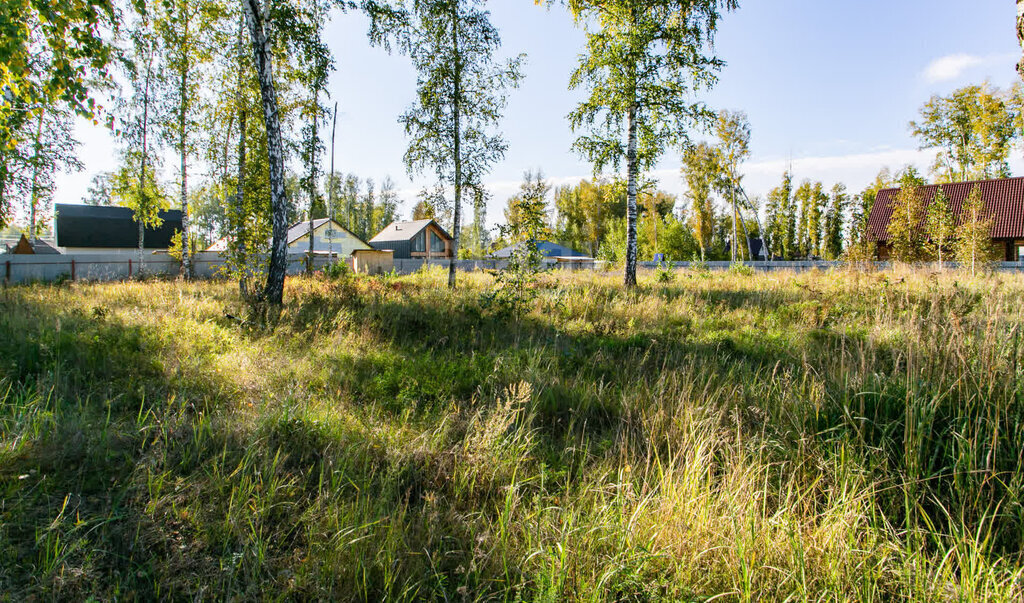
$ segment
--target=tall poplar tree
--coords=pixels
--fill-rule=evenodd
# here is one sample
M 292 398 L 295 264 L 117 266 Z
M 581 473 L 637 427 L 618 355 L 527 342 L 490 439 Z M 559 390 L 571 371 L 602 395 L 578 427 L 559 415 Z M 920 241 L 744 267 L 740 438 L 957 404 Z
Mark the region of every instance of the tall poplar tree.
M 714 210 L 712 202 L 712 190 L 719 168 L 718 164 L 719 154 L 707 143 L 702 142 L 695 145 L 687 146 L 683 153 L 681 170 L 689 189 L 685 196 L 690 202 L 689 223 L 699 247 L 702 261 L 706 259 L 713 232 L 714 220 Z
M 795 201 L 793 196 L 792 175 L 787 170 L 783 175 L 781 184 L 769 192 L 767 199 L 766 229 L 770 246 L 780 257 L 792 259 L 797 252 L 797 241 Z
M 400 51 L 409 56 L 418 74 L 415 103 L 400 118 L 410 142 L 403 160 L 411 176 L 432 168 L 439 182 L 453 191 L 452 254 L 448 270 L 448 287 L 454 287 L 456 281 L 455 264 L 460 242 L 463 192 L 482 180 L 493 164 L 504 156 L 508 144 L 496 130 L 506 104 L 506 91 L 519 85 L 522 56 L 501 63 L 495 56 L 500 46 L 499 32 L 491 23 L 485 0 L 408 0 L 391 4 L 388 11 L 376 11 L 370 34 L 372 42 L 389 47 L 389 40 L 394 39 Z
M 745 225 L 742 220 L 740 208 L 737 202 L 738 191 L 741 185 L 741 177 L 738 166 L 749 156 L 750 125 L 744 112 L 732 112 L 723 110 L 718 115 L 715 125 L 715 132 L 718 139 L 718 151 L 720 158 L 721 177 L 718 184 L 728 196 L 732 212 L 732 240 L 736 243 L 731 246 L 731 258 L 734 262 L 740 259 L 739 230 L 743 231 L 745 244 L 750 260 L 754 259 L 750 247 Z
M 586 50 L 570 80 L 571 89 L 586 88 L 589 96 L 569 115 L 573 131 L 587 130 L 587 134 L 577 139 L 575 149 L 593 165 L 596 174 L 609 165 L 616 168 L 625 160 L 627 174 L 626 249 L 624 285 L 631 288 L 636 285 L 638 184 L 645 172 L 652 168 L 668 145 L 686 143 L 689 128 L 710 123 L 714 116 L 705 106 L 691 98 L 696 90 L 712 87 L 724 62 L 714 57 L 712 44 L 722 9 L 731 10 L 738 6 L 737 0 L 568 0 L 569 11 L 586 32 Z
M 843 233 L 844 217 L 846 209 L 849 204 L 849 196 L 846 191 L 846 187 L 841 183 L 836 183 L 832 189 L 824 220 L 824 238 L 823 245 L 824 257 L 831 260 L 838 259 L 843 252 Z

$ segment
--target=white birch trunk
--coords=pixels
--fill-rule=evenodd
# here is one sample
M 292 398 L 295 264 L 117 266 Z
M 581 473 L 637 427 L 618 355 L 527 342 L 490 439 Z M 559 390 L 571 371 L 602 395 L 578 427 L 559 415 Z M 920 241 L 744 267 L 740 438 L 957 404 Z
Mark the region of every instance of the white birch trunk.
M 459 16 L 458 12 L 459 4 L 457 0 L 452 5 L 452 15 L 453 45 L 455 61 L 454 76 L 453 107 L 454 161 L 454 187 L 453 238 L 448 270 L 448 285 L 450 289 L 456 286 L 456 261 L 460 239 L 462 172 L 460 118 L 461 92 L 461 58 L 459 52 L 459 45 L 458 30 Z M 429 234 L 425 235 L 428 258 L 432 247 Z
M 309 245 L 307 273 L 312 274 L 314 257 L 314 219 L 313 212 L 316 194 L 316 179 L 318 136 L 318 95 L 314 92 L 313 101 L 314 105 L 312 139 L 312 147 L 310 150 L 310 174 L 309 197 Z
M 334 107 L 332 120 L 331 143 L 330 177 L 328 180 L 328 217 L 331 221 L 328 230 L 328 242 L 329 248 L 328 263 L 333 265 L 333 231 L 334 209 L 335 165 L 335 141 L 336 129 L 337 101 Z
M 188 140 L 187 123 L 187 113 L 189 109 L 189 101 L 187 93 L 188 78 L 190 67 L 189 60 L 189 15 L 188 8 L 183 9 L 184 17 L 183 47 L 181 51 L 183 55 L 183 60 L 179 96 L 179 118 L 181 189 L 180 193 L 182 216 L 182 275 L 187 280 L 191 278 L 192 272 L 189 218 L 187 144 Z
M 624 282 L 624 287 L 633 288 L 637 283 L 636 273 L 637 255 L 637 185 L 638 171 L 637 158 L 636 107 L 634 102 L 629 108 L 628 112 L 627 157 L 627 219 Z
M 138 205 L 136 217 L 138 225 L 138 275 L 144 271 L 144 239 L 145 231 L 144 220 L 138 219 L 144 215 L 144 205 L 147 201 L 145 180 L 146 176 L 146 167 L 148 156 L 148 116 L 150 100 L 150 88 L 152 56 L 152 49 L 150 46 L 147 61 L 143 102 L 142 139 L 142 151 L 140 163 L 139 197 L 137 201 Z
M 244 234 L 244 221 L 242 217 L 244 213 L 244 177 L 246 161 L 246 129 L 247 113 L 243 108 L 240 113 L 240 129 L 238 153 L 237 182 L 235 201 L 237 222 L 235 235 L 236 239 L 236 249 L 240 272 L 239 287 L 240 294 L 243 299 L 248 297 L 247 267 L 246 248 Z
M 272 51 L 266 25 L 267 7 L 261 10 L 258 0 L 242 0 L 243 8 L 252 39 L 255 65 L 260 86 L 267 139 L 272 220 L 272 243 L 266 284 L 262 295 L 263 301 L 275 305 L 283 304 L 283 293 L 287 264 L 287 201 L 284 180 L 284 153 L 279 112 L 272 66 Z
M 29 234 L 28 238 L 30 243 L 35 240 L 37 233 L 37 221 L 38 191 L 38 178 L 41 159 L 40 157 L 42 144 L 41 137 L 45 110 L 40 112 L 37 118 L 37 126 L 35 136 L 34 153 L 32 163 L 32 181 L 30 195 L 30 217 Z

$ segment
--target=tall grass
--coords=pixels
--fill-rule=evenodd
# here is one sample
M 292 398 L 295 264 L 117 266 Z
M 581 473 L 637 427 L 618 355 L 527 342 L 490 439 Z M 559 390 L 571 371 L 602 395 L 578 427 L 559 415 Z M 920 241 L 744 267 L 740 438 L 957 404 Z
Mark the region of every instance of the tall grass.
M 286 307 L 270 324 L 249 318 L 229 283 L 160 282 L 17 287 L 0 291 L 0 590 L 9 598 L 230 598 L 506 600 L 1019 600 L 1024 594 L 1024 469 L 1024 430 L 1020 358 L 1022 277 L 979 278 L 922 272 L 678 273 L 671 280 L 648 273 L 635 294 L 622 291 L 615 276 L 546 274 L 527 313 L 499 316 L 481 302 L 491 277 L 474 273 L 453 293 L 438 270 L 397 278 L 290 279 Z

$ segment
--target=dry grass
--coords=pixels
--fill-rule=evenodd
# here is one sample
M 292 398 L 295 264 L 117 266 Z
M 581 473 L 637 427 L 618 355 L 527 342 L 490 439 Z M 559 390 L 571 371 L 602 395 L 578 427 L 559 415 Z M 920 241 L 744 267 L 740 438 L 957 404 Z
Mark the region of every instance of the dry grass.
M 286 307 L 271 327 L 249 323 L 231 284 L 162 282 L 15 287 L 0 292 L 0 590 L 9 598 L 225 598 L 511 600 L 1019 600 L 1022 595 L 1024 409 L 1019 348 L 1024 277 L 900 272 L 761 274 L 681 272 L 669 283 L 649 273 L 636 293 L 624 293 L 617 275 L 545 274 L 531 309 L 515 320 L 495 315 L 480 301 L 491 277 L 469 274 L 453 294 L 438 271 L 404 277 L 289 280 Z

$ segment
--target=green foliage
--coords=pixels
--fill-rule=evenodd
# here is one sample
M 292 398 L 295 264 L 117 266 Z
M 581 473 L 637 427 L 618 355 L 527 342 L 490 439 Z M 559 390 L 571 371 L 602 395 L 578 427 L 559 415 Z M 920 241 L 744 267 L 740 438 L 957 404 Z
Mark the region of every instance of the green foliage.
M 622 193 L 623 189 L 614 182 L 581 180 L 578 184 L 572 186 L 568 185 L 556 188 L 553 193 L 556 219 L 555 235 L 560 242 L 596 257 L 603 246 L 612 219 L 625 217 L 625 199 Z
M 642 174 L 651 169 L 668 146 L 686 144 L 689 128 L 710 123 L 713 116 L 703 104 L 692 101 L 693 92 L 713 86 L 722 62 L 713 56 L 711 44 L 718 23 L 720 6 L 728 10 L 737 7 L 735 0 L 689 0 L 685 2 L 642 2 L 635 0 L 572 0 L 567 4 L 577 22 L 586 28 L 587 47 L 570 79 L 571 89 L 586 88 L 588 95 L 568 117 L 574 131 L 587 130 L 574 144 L 574 148 L 593 165 L 595 174 L 602 172 L 607 165 L 617 168 L 625 159 L 627 190 L 625 269 L 624 281 L 627 286 L 636 286 L 637 232 L 637 193 Z
M 940 183 L 1004 177 L 1011 175 L 1008 161 L 1009 153 L 1022 134 L 1018 125 L 1023 107 L 1019 83 L 1010 91 L 991 89 L 987 83 L 982 85 L 970 85 L 953 91 L 948 97 L 934 96 L 921 108 L 921 119 L 910 123 L 912 133 L 919 138 L 921 149 L 938 149 L 932 171 Z
M 370 35 L 372 41 L 386 46 L 393 37 L 401 51 L 409 56 L 418 74 L 416 101 L 399 119 L 410 141 L 403 159 L 410 174 L 433 170 L 440 184 L 450 186 L 454 192 L 452 231 L 454 250 L 457 255 L 460 246 L 462 191 L 479 186 L 492 165 L 504 156 L 507 146 L 503 138 L 495 132 L 506 104 L 506 90 L 518 86 L 522 56 L 502 63 L 494 57 L 500 46 L 500 36 L 490 21 L 483 0 L 416 0 L 383 7 L 374 6 L 371 12 L 375 17 Z M 449 268 L 449 286 L 455 286 L 455 271 L 453 263 Z
M 110 82 L 109 66 L 117 55 L 112 33 L 119 25 L 119 13 L 111 0 L 79 0 L 72 2 L 52 2 L 40 0 L 5 0 L 0 6 L 0 126 L 0 153 L 8 153 L 26 133 L 23 127 L 41 113 L 52 110 L 69 111 L 89 119 L 95 119 L 102 108 L 96 103 L 92 93 L 98 84 Z
M 136 222 L 140 222 L 147 228 L 156 228 L 162 223 L 158 212 L 168 209 L 170 205 L 168 196 L 156 176 L 155 170 L 150 168 L 142 172 L 142 153 L 130 152 L 125 155 L 125 162 L 113 175 L 111 185 L 111 195 L 116 204 L 133 210 L 133 217 Z M 140 177 L 144 178 L 140 183 Z
M 823 243 L 824 251 L 823 257 L 829 260 L 839 259 L 843 251 L 843 225 L 845 212 L 850 203 L 849 197 L 843 184 L 838 183 L 833 186 L 825 215 L 824 228 L 824 239 Z
M 329 263 L 318 272 L 325 278 L 335 280 L 345 279 L 351 275 L 351 271 L 346 261 L 339 261 Z
M 956 236 L 956 227 L 955 220 L 950 207 L 948 199 L 942 187 L 938 186 L 927 211 L 925 228 L 927 241 L 926 245 L 928 254 L 936 259 L 941 265 L 948 257 L 947 252 Z
M 715 181 L 719 192 L 730 202 L 733 225 L 731 241 L 744 241 L 743 245 L 738 244 L 729 246 L 733 261 L 748 259 L 749 246 L 748 233 L 743 222 L 740 192 L 742 188 L 741 182 L 740 165 L 749 155 L 750 127 L 746 114 L 742 112 L 732 112 L 723 110 L 719 112 L 715 125 L 715 133 L 718 140 L 716 151 L 719 159 L 716 163 L 720 171 Z
M 882 168 L 873 182 L 866 187 L 857 197 L 852 213 L 850 234 L 851 244 L 855 244 L 865 241 L 869 217 L 878 193 L 882 189 L 891 187 L 895 183 L 888 168 Z
M 961 223 L 957 228 L 956 238 L 953 246 L 954 256 L 961 268 L 967 270 L 972 275 L 987 268 L 997 257 L 990 234 L 993 222 L 993 218 L 986 208 L 980 187 L 975 186 L 962 206 Z
M 924 224 L 927 210 L 927 201 L 920 187 L 924 184 L 913 168 L 906 168 L 899 177 L 901 187 L 894 200 L 890 219 L 887 228 L 890 239 L 892 259 L 898 262 L 915 262 L 924 259 L 926 241 Z
M 796 201 L 793 194 L 792 174 L 788 171 L 783 174 L 781 185 L 769 191 L 766 210 L 767 218 L 766 233 L 770 248 L 774 254 L 784 259 L 792 259 L 798 255 L 797 219 Z
M 803 257 L 816 256 L 821 258 L 824 254 L 823 238 L 824 230 L 824 218 L 828 201 L 828 195 L 824 192 L 822 183 L 804 180 L 794 193 L 793 200 L 795 204 L 799 204 L 799 215 L 797 226 L 796 242 L 799 255 Z
M 657 283 L 670 283 L 674 281 L 676 277 L 674 269 L 669 261 L 664 260 L 658 264 L 655 271 Z
M 712 201 L 712 193 L 720 172 L 719 163 L 720 157 L 716 150 L 705 142 L 686 146 L 683 153 L 681 170 L 688 186 L 686 197 L 689 202 L 689 222 L 694 236 L 699 246 L 701 258 L 706 258 L 711 242 L 714 218 L 714 209 Z
M 502 313 L 520 316 L 536 296 L 536 277 L 542 267 L 543 256 L 538 249 L 538 241 L 548 238 L 550 234 L 547 218 L 546 195 L 550 189 L 541 172 L 528 171 L 524 174 L 519 193 L 510 200 L 506 215 L 506 224 L 501 227 L 501 239 L 515 245 L 506 268 L 498 272 L 493 290 L 484 296 L 485 305 L 496 307 Z
M 502 240 L 510 244 L 528 241 L 546 240 L 552 238 L 553 234 L 549 225 L 547 201 L 547 196 L 551 188 L 544 178 L 543 172 L 530 170 L 525 173 L 518 193 L 508 200 L 505 212 L 505 225 L 502 230 Z

